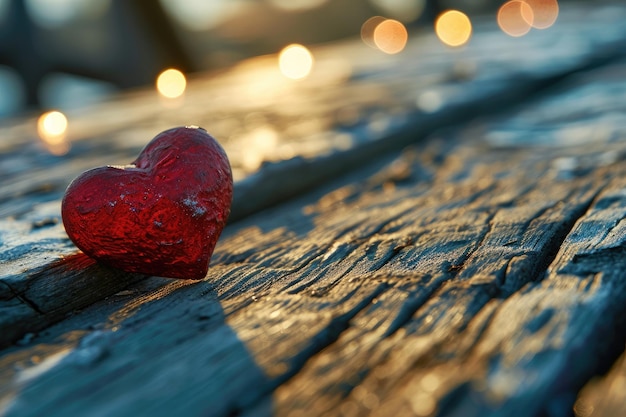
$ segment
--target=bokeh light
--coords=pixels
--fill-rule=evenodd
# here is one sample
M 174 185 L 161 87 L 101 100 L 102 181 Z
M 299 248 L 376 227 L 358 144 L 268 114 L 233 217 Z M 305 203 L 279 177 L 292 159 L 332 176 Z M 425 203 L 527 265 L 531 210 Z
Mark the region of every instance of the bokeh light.
M 467 15 L 457 10 L 450 10 L 441 14 L 437 19 L 435 25 L 435 30 L 438 37 L 444 44 L 455 47 L 465 45 L 470 38 L 472 33 L 472 27 L 471 22 Z
M 557 19 L 559 12 L 559 6 L 557 0 L 524 0 L 531 8 L 534 19 L 530 22 L 532 27 L 538 29 L 545 29 L 551 27 Z
M 378 49 L 374 41 L 374 33 L 377 26 L 381 23 L 387 19 L 381 16 L 373 16 L 368 19 L 362 24 L 361 29 L 361 38 L 365 44 L 373 48 Z
M 312 69 L 314 61 L 313 56 L 307 48 L 298 44 L 291 44 L 282 49 L 279 55 L 279 68 L 282 74 L 287 77 L 293 79 L 301 79 L 307 77 L 310 73 Z
M 533 10 L 526 1 L 515 0 L 511 0 L 502 5 L 498 11 L 497 16 L 497 22 L 502 31 L 513 37 L 519 37 L 523 36 L 529 32 L 534 22 L 534 15 Z
M 185 91 L 187 82 L 183 73 L 175 69 L 168 69 L 159 74 L 156 83 L 156 88 L 161 95 L 167 98 L 177 98 L 183 95 Z
M 37 128 L 38 134 L 50 152 L 56 155 L 63 155 L 69 151 L 69 144 L 66 140 L 68 125 L 68 119 L 64 114 L 58 111 L 49 111 L 40 116 L 37 122 Z
M 391 19 L 386 19 L 377 25 L 374 31 L 374 44 L 383 52 L 389 54 L 396 54 L 400 52 L 405 48 L 408 38 L 408 33 L 404 25 L 399 21 Z

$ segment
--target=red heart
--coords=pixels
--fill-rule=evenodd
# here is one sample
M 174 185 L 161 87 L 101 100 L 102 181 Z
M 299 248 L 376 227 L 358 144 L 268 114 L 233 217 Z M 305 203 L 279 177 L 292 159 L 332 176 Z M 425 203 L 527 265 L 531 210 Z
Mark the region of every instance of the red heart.
M 230 209 L 233 187 L 231 170 L 226 154 L 218 143 L 203 128 L 179 127 L 162 132 L 147 145 L 131 165 L 100 167 L 84 172 L 68 186 L 62 204 L 62 219 L 68 235 L 78 248 L 96 260 L 126 271 L 173 278 L 200 279 L 206 276 L 211 255 L 226 222 Z

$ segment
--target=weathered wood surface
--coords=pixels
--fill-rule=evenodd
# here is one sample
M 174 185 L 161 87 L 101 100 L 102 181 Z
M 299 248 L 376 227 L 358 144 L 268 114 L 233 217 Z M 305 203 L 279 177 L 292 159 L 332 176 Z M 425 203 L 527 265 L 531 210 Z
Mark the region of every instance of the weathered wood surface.
M 317 72 L 305 83 L 286 82 L 277 72 L 274 57 L 257 59 L 223 74 L 193 81 L 184 102 L 155 103 L 154 93 L 134 94 L 82 113 L 70 114 L 70 153 L 60 158 L 49 154 L 34 137 L 33 119 L 3 127 L 0 202 L 0 286 L 1 290 L 0 347 L 41 329 L 70 312 L 117 292 L 136 278 L 98 269 L 97 277 L 84 267 L 85 258 L 77 257 L 59 222 L 59 200 L 70 179 L 92 166 L 129 162 L 154 134 L 173 125 L 196 124 L 205 126 L 226 145 L 237 179 L 231 220 L 236 220 L 302 192 L 377 158 L 382 154 L 417 141 L 439 127 L 457 124 L 476 116 L 488 114 L 515 103 L 563 76 L 619 58 L 626 48 L 626 29 L 618 23 L 623 16 L 622 8 L 601 8 L 595 11 L 572 9 L 563 11 L 559 24 L 549 31 L 520 39 L 508 38 L 487 23 L 477 27 L 472 44 L 465 51 L 449 51 L 432 37 L 418 37 L 401 57 L 387 57 L 354 42 L 318 51 Z M 58 276 L 68 285 L 58 285 Z M 605 27 L 597 31 L 598 21 Z
M 617 63 L 571 77 L 556 87 L 502 115 L 422 137 L 451 120 L 463 120 L 458 108 L 441 109 L 428 129 L 414 129 L 405 135 L 379 134 L 348 146 L 361 157 L 377 152 L 382 155 L 348 174 L 325 184 L 320 189 L 230 225 L 219 244 L 207 279 L 196 283 L 130 276 L 104 269 L 75 253 L 56 222 L 61 186 L 44 189 L 38 208 L 30 208 L 29 181 L 45 185 L 45 170 L 26 178 L 0 200 L 2 210 L 13 210 L 7 199 L 13 198 L 24 207 L 3 222 L 3 282 L 9 284 L 2 298 L 4 311 L 25 311 L 22 317 L 1 329 L 37 332 L 1 352 L 0 363 L 0 404 L 6 415 L 326 415 L 557 416 L 570 414 L 579 389 L 598 373 L 607 370 L 625 346 L 626 291 L 624 287 L 626 223 L 626 65 Z M 530 64 L 535 80 L 506 90 L 514 60 L 497 75 L 505 77 L 496 104 L 514 103 L 544 83 L 597 62 L 599 45 L 618 46 L 617 30 L 598 36 L 594 50 L 560 51 L 566 58 L 557 66 Z M 297 152 L 312 159 L 266 166 L 237 183 L 241 190 L 273 169 L 320 169 L 313 161 L 332 161 L 332 153 L 311 153 L 294 145 Z M 75 169 L 84 169 L 78 154 L 56 165 L 49 177 L 60 183 Z M 621 8 L 597 10 L 598 17 L 619 19 Z M 487 100 L 470 87 L 457 100 Z M 405 143 L 411 136 L 418 143 L 398 153 L 381 154 Z M 476 108 L 488 116 L 495 108 L 484 103 Z M 394 145 L 377 147 L 376 140 L 389 139 Z M 120 157 L 136 145 L 120 146 Z M 575 33 L 562 26 L 563 40 Z M 574 29 L 593 28 L 592 19 Z M 390 79 L 380 84 L 396 92 Z M 583 392 L 576 413 L 585 405 Z M 619 404 L 618 391 L 609 400 Z

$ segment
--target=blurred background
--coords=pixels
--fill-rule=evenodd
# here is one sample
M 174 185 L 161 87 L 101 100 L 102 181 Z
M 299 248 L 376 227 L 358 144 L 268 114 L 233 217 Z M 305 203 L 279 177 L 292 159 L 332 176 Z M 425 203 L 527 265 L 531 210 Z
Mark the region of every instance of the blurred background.
M 0 119 L 28 112 L 57 108 L 69 110 L 103 100 L 119 91 L 154 84 L 157 77 L 169 68 L 175 68 L 185 74 L 207 71 L 218 71 L 246 58 L 278 52 L 287 45 L 295 43 L 308 46 L 348 38 L 361 37 L 367 42 L 368 21 L 371 30 L 385 18 L 400 22 L 409 34 L 420 31 L 434 31 L 435 20 L 444 10 L 453 9 L 459 10 L 471 19 L 482 16 L 494 18 L 505 3 L 513 3 L 513 9 L 526 20 L 524 2 L 517 0 L 507 2 L 494 0 L 0 0 Z M 535 19 L 548 12 L 543 18 L 551 25 L 556 19 L 558 8 L 556 0 L 528 0 L 544 9 L 539 14 L 535 8 Z M 390 28 L 393 40 L 399 36 L 396 28 Z M 395 53 L 402 49 L 392 45 L 388 53 Z M 520 36 L 520 29 L 514 27 L 511 36 Z

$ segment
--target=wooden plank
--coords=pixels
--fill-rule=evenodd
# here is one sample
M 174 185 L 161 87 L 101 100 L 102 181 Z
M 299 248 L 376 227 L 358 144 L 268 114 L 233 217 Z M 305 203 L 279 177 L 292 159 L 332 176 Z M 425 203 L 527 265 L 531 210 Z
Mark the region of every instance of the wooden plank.
M 597 349 L 611 345 L 610 337 L 589 337 L 587 347 L 574 343 L 579 337 L 576 333 L 585 328 L 586 308 L 577 307 L 581 299 L 587 300 L 599 310 L 594 319 L 600 321 L 620 316 L 623 294 L 616 294 L 609 304 L 604 296 L 593 299 L 593 295 L 581 292 L 579 286 L 571 291 L 572 300 L 558 297 L 554 287 L 520 298 L 518 292 L 524 285 L 539 279 L 564 236 L 593 199 L 595 192 L 583 187 L 578 196 L 559 196 L 557 188 L 543 185 L 536 190 L 556 198 L 552 203 L 536 195 L 519 196 L 528 203 L 501 209 L 488 219 L 485 233 L 479 235 L 475 250 L 459 263 L 453 258 L 448 278 L 440 272 L 433 277 L 409 279 L 405 274 L 395 278 L 393 273 L 408 263 L 421 273 L 433 261 L 419 253 L 417 264 L 413 256 L 398 258 L 397 265 L 381 268 L 376 276 L 393 281 L 400 280 L 411 289 L 402 291 L 394 287 L 372 306 L 354 318 L 337 342 L 309 361 L 300 373 L 276 391 L 274 406 L 282 416 L 295 409 L 317 415 L 334 410 L 348 410 L 355 415 L 415 415 L 429 415 L 437 411 L 444 415 L 508 415 L 512 409 L 524 415 L 536 415 L 563 392 L 571 395 L 596 367 L 592 359 Z M 579 373 L 571 370 L 570 357 L 579 350 L 589 351 Z M 567 330 L 567 335 L 538 332 L 547 322 L 557 329 Z M 597 233 L 607 223 L 597 222 L 592 230 Z M 556 408 L 571 406 L 570 397 Z M 614 186 L 620 191 L 626 185 L 622 180 Z M 617 265 L 608 263 L 602 267 L 611 270 Z M 560 378 L 568 382 L 558 385 L 553 382 Z M 542 372 L 550 361 L 552 369 Z M 564 310 L 563 318 L 553 313 Z M 614 325 L 609 325 L 610 330 L 604 329 L 610 336 Z M 567 323 L 568 315 L 577 319 Z
M 63 318 L 72 311 L 82 308 L 96 300 L 112 295 L 129 284 L 143 278 L 137 274 L 129 274 L 99 265 L 82 253 L 78 253 L 73 245 L 64 234 L 64 229 L 59 220 L 59 204 L 56 202 L 34 208 L 23 221 L 7 220 L 0 220 L 0 241 L 3 245 L 2 273 L 0 277 L 1 302 L 0 307 L 2 314 L 0 321 L 0 347 L 25 336 L 32 338 L 32 334 Z
M 33 138 L 34 119 L 5 127 L 0 136 L 14 138 L 14 144 L 3 143 L 0 168 L 0 216 L 3 220 L 0 279 L 2 283 L 2 309 L 7 313 L 0 317 L 0 346 L 5 346 L 25 335 L 46 327 L 68 313 L 121 290 L 138 277 L 122 276 L 118 273 L 95 267 L 80 271 L 80 263 L 59 222 L 58 202 L 71 178 L 93 166 L 130 161 L 147 140 L 160 129 L 191 122 L 213 127 L 226 146 L 240 181 L 236 183 L 232 220 L 237 220 L 324 183 L 389 151 L 420 140 L 429 132 L 513 104 L 556 79 L 614 58 L 625 51 L 626 30 L 618 24 L 612 31 L 596 31 L 598 21 L 618 20 L 624 11 L 620 8 L 607 13 L 605 9 L 591 13 L 580 25 L 576 10 L 562 16 L 563 25 L 550 32 L 550 37 L 560 48 L 542 46 L 542 36 L 512 40 L 493 30 L 493 23 L 477 26 L 472 44 L 461 55 L 451 55 L 433 38 L 418 38 L 402 58 L 380 57 L 376 52 L 352 43 L 319 50 L 319 71 L 309 84 L 286 84 L 275 72 L 274 58 L 264 58 L 245 64 L 225 74 L 196 80 L 184 102 L 174 111 L 169 105 L 157 108 L 151 92 L 127 96 L 71 118 L 71 152 L 62 158 L 45 153 Z M 252 164 L 241 151 L 269 137 L 270 149 L 254 149 L 262 158 Z M 337 62 L 337 56 L 349 57 L 348 72 L 336 72 L 347 62 Z M 520 67 L 517 57 L 525 51 L 534 55 Z M 70 287 L 68 291 L 57 291 L 59 278 Z M 285 156 L 285 161 L 271 161 L 270 154 Z M 434 100 L 429 106 L 424 97 Z M 592 47 L 578 48 L 583 43 Z
M 563 414 L 570 411 L 579 387 L 615 357 L 615 347 L 623 345 L 626 292 L 622 285 L 626 194 L 624 120 L 593 113 L 579 127 L 594 126 L 619 135 L 595 136 L 583 144 L 574 144 L 557 134 L 578 107 L 562 108 L 563 97 L 579 97 L 591 83 L 604 79 L 609 85 L 598 90 L 596 100 L 622 103 L 613 84 L 623 83 L 624 65 L 587 74 L 508 116 L 458 131 L 443 132 L 385 162 L 383 168 L 368 167 L 322 190 L 230 225 L 218 246 L 208 278 L 196 283 L 150 278 L 51 327 L 24 346 L 7 349 L 0 358 L 0 401 L 7 416 L 90 414 L 115 415 L 317 415 L 453 415 L 484 416 Z M 515 123 L 523 117 L 525 125 L 547 130 L 543 141 L 528 142 L 529 132 Z

